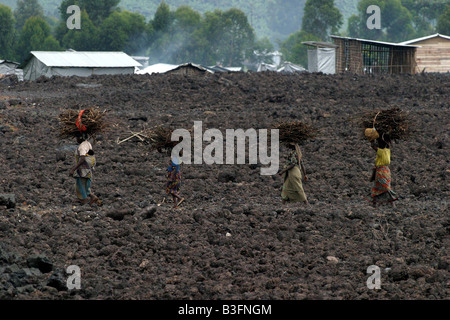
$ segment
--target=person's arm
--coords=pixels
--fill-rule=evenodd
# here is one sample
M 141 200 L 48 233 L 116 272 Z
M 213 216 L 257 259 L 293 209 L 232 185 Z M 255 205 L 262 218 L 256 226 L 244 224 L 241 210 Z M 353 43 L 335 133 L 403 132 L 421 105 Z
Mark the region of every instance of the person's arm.
M 376 168 L 373 168 L 372 170 L 372 174 L 369 181 L 372 182 L 375 180 L 376 172 Z
M 373 148 L 376 152 L 378 149 L 378 147 L 375 141 L 372 141 L 371 144 L 372 150 Z
M 306 173 L 306 171 L 302 160 L 300 163 L 300 164 L 304 179 L 306 182 L 308 179 Z
M 290 165 L 286 168 L 280 171 L 278 174 L 281 175 L 293 168 L 293 167 L 296 165 L 292 164 Z
M 85 156 L 80 156 L 78 163 L 70 170 L 69 175 L 72 176 L 73 176 L 74 172 L 85 162 Z

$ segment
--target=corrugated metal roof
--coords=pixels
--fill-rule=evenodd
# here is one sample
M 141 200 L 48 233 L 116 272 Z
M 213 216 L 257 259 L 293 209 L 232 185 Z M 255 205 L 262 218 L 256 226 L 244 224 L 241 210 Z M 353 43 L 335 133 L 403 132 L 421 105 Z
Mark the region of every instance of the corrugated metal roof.
M 443 35 L 438 33 L 427 36 L 410 40 L 399 43 L 402 44 L 408 45 L 409 44 L 418 42 L 426 40 L 437 37 L 440 37 L 445 39 L 450 40 L 450 36 Z
M 98 67 L 96 68 L 105 67 L 138 67 L 143 66 L 124 52 L 105 52 L 97 51 L 99 52 L 75 51 L 31 51 L 31 54 L 47 66 L 52 67 Z
M 395 43 L 379 41 L 364 39 L 354 38 L 348 37 L 344 37 L 331 35 L 330 37 L 333 38 L 340 39 L 344 39 L 357 41 L 369 43 L 384 45 L 393 46 L 403 47 L 407 47 L 416 48 L 421 46 L 419 46 L 410 45 Z
M 0 60 L 0 64 L 7 63 L 11 64 L 20 65 L 18 64 L 20 63 L 9 60 Z
M 327 42 L 315 41 L 306 41 L 301 43 L 306 45 L 318 47 L 325 48 L 338 48 L 339 46 L 335 44 Z
M 208 72 L 213 73 L 212 71 L 207 69 L 200 65 L 192 63 L 188 62 L 190 63 L 186 63 L 178 65 L 177 67 L 168 71 L 172 71 L 187 67 L 191 67 L 195 69 L 199 69 L 200 71 L 204 71 Z
M 145 74 L 160 73 L 164 73 L 168 71 L 172 70 L 178 67 L 178 65 L 167 64 L 163 63 L 159 63 L 152 65 L 145 68 L 136 72 L 138 74 Z

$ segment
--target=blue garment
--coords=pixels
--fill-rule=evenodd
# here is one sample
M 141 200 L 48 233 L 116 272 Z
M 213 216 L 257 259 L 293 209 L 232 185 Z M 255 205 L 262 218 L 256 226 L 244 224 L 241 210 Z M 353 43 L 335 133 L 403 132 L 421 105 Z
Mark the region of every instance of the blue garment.
M 167 169 L 168 174 L 167 176 L 167 180 L 166 193 L 169 194 L 174 194 L 178 193 L 181 186 L 181 179 L 180 166 L 178 163 L 177 159 L 175 157 L 175 160 L 172 160 Z
M 84 200 L 85 199 L 90 195 L 91 191 L 91 179 L 89 178 L 85 178 L 77 177 L 76 180 L 76 192 L 77 196 L 80 200 Z
M 172 173 L 173 170 L 175 170 L 175 174 L 178 174 L 180 171 L 180 167 L 178 159 L 175 157 L 174 156 L 171 160 L 171 162 L 167 169 L 168 172 L 171 173 Z

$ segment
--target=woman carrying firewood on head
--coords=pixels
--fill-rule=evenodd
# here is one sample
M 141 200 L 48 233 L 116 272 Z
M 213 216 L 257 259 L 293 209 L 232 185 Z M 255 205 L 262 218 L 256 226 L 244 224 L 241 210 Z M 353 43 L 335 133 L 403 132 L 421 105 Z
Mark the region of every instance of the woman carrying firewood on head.
M 89 202 L 91 204 L 95 203 L 101 206 L 101 201 L 92 193 L 91 188 L 94 167 L 96 163 L 96 159 L 91 144 L 88 140 L 89 137 L 95 137 L 96 134 L 103 131 L 107 125 L 103 118 L 106 111 L 101 112 L 94 108 L 89 108 L 78 111 L 71 109 L 66 110 L 59 115 L 61 126 L 59 136 L 62 138 L 75 138 L 79 145 L 75 152 L 75 165 L 69 170 L 69 176 L 75 178 L 75 188 L 77 197 L 81 204 L 85 204 Z
M 75 153 L 75 165 L 70 171 L 69 175 L 76 179 L 75 186 L 76 194 L 81 204 L 85 204 L 89 202 L 90 205 L 94 203 L 99 199 L 91 192 L 91 186 L 93 175 L 92 171 L 96 163 L 96 161 L 92 147 L 91 143 L 88 140 L 87 134 L 81 132 L 77 138 L 77 142 L 79 145 Z
M 394 208 L 395 206 L 394 201 L 398 200 L 398 198 L 391 188 L 391 172 L 389 167 L 391 155 L 390 146 L 390 140 L 388 135 L 383 134 L 375 140 L 371 140 L 371 146 L 376 152 L 375 166 L 373 169 L 370 181 L 374 182 L 371 192 L 371 197 L 369 201 L 376 207 L 376 203 L 391 203 Z
M 287 163 L 284 167 L 278 174 L 283 176 L 283 181 L 284 181 L 281 195 L 283 203 L 290 202 L 303 202 L 309 206 L 309 201 L 308 203 L 307 197 L 303 189 L 302 182 L 302 175 L 305 181 L 307 181 L 307 177 L 305 168 L 303 164 L 302 157 L 302 153 L 298 144 L 294 143 L 288 143 L 288 147 L 291 151 L 287 160 Z

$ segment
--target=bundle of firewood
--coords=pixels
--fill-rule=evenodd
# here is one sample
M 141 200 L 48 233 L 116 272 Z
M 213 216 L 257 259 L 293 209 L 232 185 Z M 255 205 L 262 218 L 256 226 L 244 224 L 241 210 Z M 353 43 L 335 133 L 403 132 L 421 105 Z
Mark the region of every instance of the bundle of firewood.
M 151 148 L 160 152 L 164 150 L 171 150 L 174 146 L 178 144 L 178 141 L 171 141 L 172 130 L 170 128 L 162 126 L 158 126 L 156 127 L 144 130 L 143 135 L 151 146 Z
M 106 111 L 101 111 L 96 107 L 87 108 L 79 110 L 71 109 L 64 111 L 59 115 L 60 125 L 61 123 L 59 134 L 60 138 L 72 138 L 80 136 L 81 133 L 85 133 L 90 137 L 95 137 L 95 135 L 105 130 L 108 126 L 105 120 Z M 84 110 L 80 118 L 79 117 L 81 110 Z
M 399 108 L 395 107 L 390 109 L 384 110 L 375 110 L 367 112 L 361 117 L 361 124 L 364 129 L 370 128 L 374 128 L 378 133 L 379 137 L 384 138 L 390 140 L 401 140 L 407 138 L 410 132 L 410 117 L 407 112 L 403 111 Z
M 279 129 L 279 141 L 286 143 L 302 143 L 309 139 L 315 138 L 318 133 L 318 130 L 312 126 L 301 121 L 295 121 L 291 122 L 281 122 L 274 125 L 273 129 Z
M 139 132 L 130 131 L 131 135 L 126 138 L 122 140 L 116 139 L 118 144 L 133 140 L 150 146 L 151 150 L 156 150 L 161 153 L 169 151 L 179 143 L 179 141 L 171 141 L 173 130 L 167 127 L 160 125 L 150 128 L 144 129 Z M 187 131 L 193 131 L 192 130 Z

